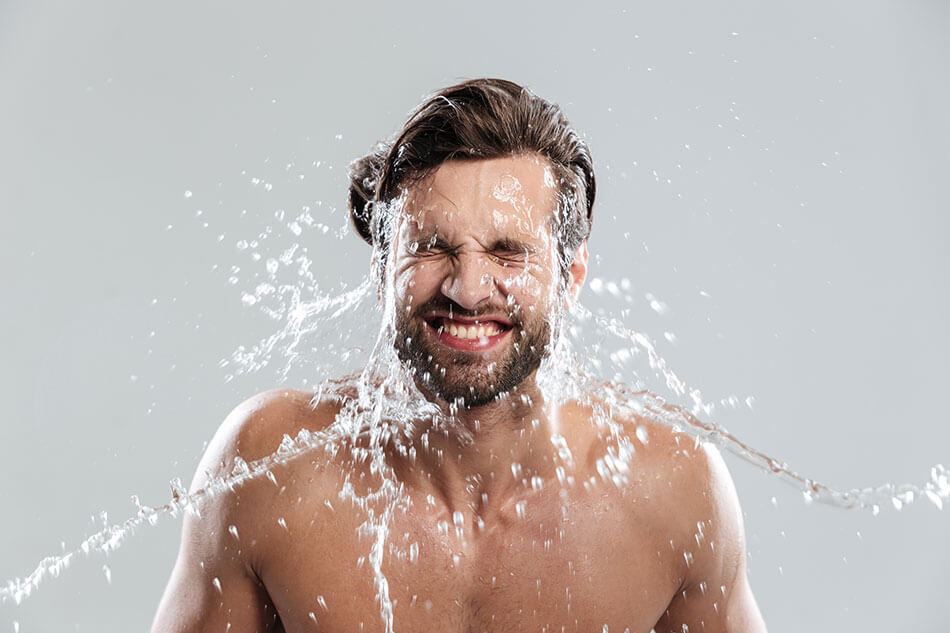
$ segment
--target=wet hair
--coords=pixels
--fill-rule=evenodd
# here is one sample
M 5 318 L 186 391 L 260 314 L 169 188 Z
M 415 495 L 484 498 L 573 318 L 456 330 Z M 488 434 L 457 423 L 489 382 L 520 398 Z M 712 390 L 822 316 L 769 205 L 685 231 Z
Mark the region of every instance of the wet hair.
M 350 164 L 349 212 L 355 229 L 364 240 L 385 251 L 389 248 L 386 217 L 388 204 L 398 197 L 402 189 L 425 177 L 446 161 L 487 159 L 534 153 L 548 160 L 558 183 L 555 231 L 560 245 L 562 270 L 565 274 L 574 250 L 589 236 L 595 192 L 593 165 L 588 146 L 570 125 L 559 106 L 537 96 L 524 87 L 504 79 L 483 78 L 471 80 L 443 89 L 428 97 L 412 112 L 402 129 L 391 140 L 378 142 L 373 151 Z

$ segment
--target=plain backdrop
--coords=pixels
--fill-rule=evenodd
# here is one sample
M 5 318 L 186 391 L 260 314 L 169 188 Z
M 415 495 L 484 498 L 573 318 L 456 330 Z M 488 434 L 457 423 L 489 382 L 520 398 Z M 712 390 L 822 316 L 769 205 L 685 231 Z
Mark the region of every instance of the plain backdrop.
M 231 408 L 249 395 L 278 384 L 273 366 L 229 381 L 219 362 L 281 326 L 241 300 L 264 277 L 264 262 L 296 241 L 309 246 L 314 274 L 326 290 L 357 283 L 368 269 L 369 248 L 345 229 L 346 164 L 396 129 L 423 94 L 467 77 L 500 75 L 561 104 L 592 147 L 600 185 L 591 248 L 593 277 L 628 285 L 626 302 L 585 290 L 582 300 L 610 310 L 630 309 L 628 320 L 652 337 L 674 370 L 711 400 L 754 397 L 753 409 L 719 406 L 716 419 L 736 435 L 814 479 L 843 488 L 926 481 L 931 464 L 950 462 L 950 419 L 947 412 L 950 299 L 950 193 L 950 6 L 943 2 L 471 2 L 467 3 L 33 2 L 4 0 L 0 10 L 0 581 L 30 573 L 42 557 L 73 547 L 103 524 L 134 515 L 133 493 L 150 506 L 166 502 L 172 477 L 190 480 L 203 446 Z M 727 456 L 745 511 L 751 582 L 771 631 L 946 631 L 950 515 L 925 501 L 877 515 L 805 503 L 800 492 L 739 460 Z M 180 519 L 138 531 L 118 552 L 81 559 L 20 606 L 0 605 L 0 631 L 142 631 L 148 627 L 177 552 Z M 306 206 L 317 223 L 297 237 L 287 226 Z M 264 235 L 260 262 L 236 245 Z

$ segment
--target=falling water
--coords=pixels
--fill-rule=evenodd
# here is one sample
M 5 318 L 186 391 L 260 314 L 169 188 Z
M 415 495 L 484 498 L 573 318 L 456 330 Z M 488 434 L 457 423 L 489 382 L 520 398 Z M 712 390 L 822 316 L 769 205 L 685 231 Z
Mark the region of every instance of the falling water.
M 354 393 L 330 427 L 317 433 L 302 429 L 295 437 L 286 436 L 274 453 L 249 464 L 238 458 L 230 475 L 211 477 L 206 485 L 189 493 L 177 479 L 171 482 L 172 498 L 153 508 L 135 499 L 135 513 L 123 521 L 107 525 L 66 553 L 44 557 L 30 574 L 6 581 L 0 591 L 0 602 L 23 603 L 45 580 L 58 578 L 77 558 L 112 552 L 139 529 L 156 524 L 161 518 L 199 512 L 208 498 L 234 490 L 248 480 L 272 476 L 273 468 L 315 451 L 335 451 L 357 436 L 367 437 L 370 448 L 398 441 L 415 421 L 423 418 L 452 424 L 420 395 L 410 375 L 396 357 L 393 347 L 391 284 L 366 276 L 356 288 L 335 293 L 321 292 L 311 270 L 312 262 L 297 243 L 274 257 L 259 256 L 268 280 L 241 293 L 242 304 L 262 312 L 283 324 L 277 331 L 250 347 L 240 347 L 220 364 L 228 379 L 273 366 L 282 382 L 294 371 L 303 371 L 311 377 L 316 399 L 343 392 Z M 610 429 L 616 442 L 597 465 L 603 478 L 625 486 L 624 472 L 633 452 L 607 412 L 610 407 L 625 407 L 694 437 L 697 442 L 711 442 L 802 491 L 805 499 L 844 508 L 869 509 L 875 513 L 888 504 L 899 509 L 924 497 L 940 509 L 950 497 L 950 473 L 941 465 L 932 466 L 929 479 L 919 484 L 889 484 L 844 490 L 834 489 L 795 471 L 793 467 L 748 445 L 712 420 L 715 408 L 673 371 L 650 336 L 627 326 L 620 318 L 596 314 L 575 302 L 560 324 L 556 346 L 542 364 L 539 381 L 545 396 L 556 402 L 596 392 L 607 409 L 595 406 L 595 423 Z M 393 514 L 405 505 L 405 492 L 387 464 L 382 450 L 368 450 L 364 456 L 381 483 L 373 490 L 358 490 L 347 481 L 340 494 L 359 505 L 367 517 L 362 529 L 372 542 L 369 562 L 374 574 L 381 619 L 388 631 L 394 631 L 392 602 L 382 564 Z M 594 329 L 605 343 L 597 347 L 600 353 L 580 355 L 577 350 L 584 328 Z M 589 286 L 598 295 L 630 284 L 626 280 L 593 279 Z M 315 226 L 309 211 L 288 221 L 288 228 L 299 238 L 303 226 Z M 668 392 L 666 397 L 641 389 L 645 375 L 658 379 Z M 260 244 L 240 239 L 236 250 L 259 254 Z M 295 270 L 296 278 L 280 281 L 280 270 Z M 614 375 L 607 387 L 597 376 Z M 361 369 L 340 377 L 340 368 Z M 660 308 L 658 301 L 649 295 L 647 301 Z M 401 552 L 411 560 L 418 553 Z

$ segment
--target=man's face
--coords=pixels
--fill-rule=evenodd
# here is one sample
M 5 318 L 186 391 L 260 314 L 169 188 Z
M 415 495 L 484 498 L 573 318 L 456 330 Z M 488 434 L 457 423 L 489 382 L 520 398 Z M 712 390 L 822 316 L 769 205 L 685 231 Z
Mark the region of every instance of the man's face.
M 396 347 L 402 360 L 411 363 L 426 390 L 447 403 L 462 398 L 466 407 L 481 406 L 515 387 L 535 372 L 550 343 L 552 311 L 564 303 L 559 298 L 558 248 L 551 233 L 556 193 L 555 178 L 545 159 L 532 155 L 497 159 L 448 162 L 406 191 L 393 245 Z

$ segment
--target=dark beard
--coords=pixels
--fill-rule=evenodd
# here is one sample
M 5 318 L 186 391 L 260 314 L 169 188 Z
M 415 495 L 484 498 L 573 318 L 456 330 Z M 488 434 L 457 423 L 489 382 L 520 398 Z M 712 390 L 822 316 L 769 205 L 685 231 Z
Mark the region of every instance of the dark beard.
M 479 352 L 457 352 L 432 341 L 423 330 L 429 327 L 421 316 L 435 309 L 451 309 L 454 314 L 473 318 L 485 313 L 467 311 L 454 304 L 443 301 L 434 300 L 420 306 L 409 314 L 404 310 L 397 310 L 395 322 L 395 347 L 400 359 L 408 364 L 423 388 L 447 403 L 459 403 L 465 408 L 482 407 L 514 389 L 536 370 L 547 351 L 551 334 L 550 323 L 543 317 L 523 320 L 517 315 L 508 315 L 512 325 L 511 334 L 513 342 L 491 372 L 487 370 L 488 363 Z

